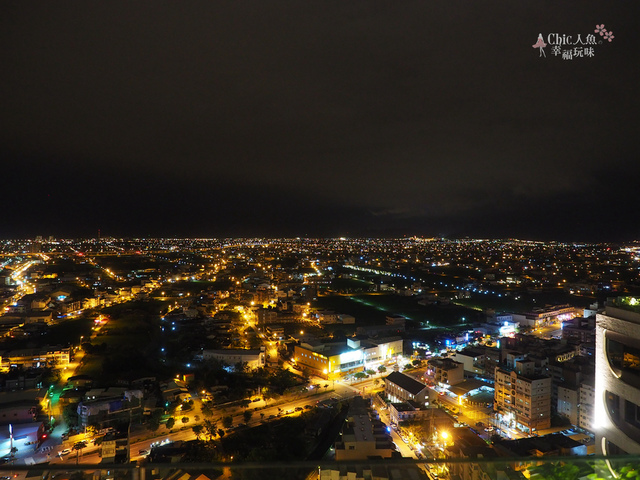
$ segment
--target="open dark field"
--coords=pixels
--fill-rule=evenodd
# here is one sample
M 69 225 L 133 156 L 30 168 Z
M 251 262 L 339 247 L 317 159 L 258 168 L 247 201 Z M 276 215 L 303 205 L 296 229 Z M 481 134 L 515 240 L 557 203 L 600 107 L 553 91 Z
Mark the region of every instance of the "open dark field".
M 455 305 L 442 306 L 434 305 L 423 306 L 418 304 L 416 297 L 404 297 L 396 295 L 371 294 L 370 295 L 334 296 L 321 297 L 313 303 L 314 308 L 333 310 L 337 312 L 351 315 L 356 318 L 356 325 L 371 325 L 384 324 L 386 315 L 401 315 L 411 320 L 422 323 L 429 322 L 429 326 L 447 326 L 456 325 L 465 322 L 473 322 L 478 320 L 479 312 L 467 307 Z

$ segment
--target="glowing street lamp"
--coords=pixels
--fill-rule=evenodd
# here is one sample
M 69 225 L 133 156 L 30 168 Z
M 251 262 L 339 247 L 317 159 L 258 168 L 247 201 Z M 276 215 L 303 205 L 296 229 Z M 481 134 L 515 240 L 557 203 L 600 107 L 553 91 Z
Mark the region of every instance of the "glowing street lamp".
M 442 431 L 441 430 L 440 435 L 443 441 L 443 448 L 446 448 L 447 444 L 447 440 L 449 437 L 450 436 L 448 432 L 446 431 Z

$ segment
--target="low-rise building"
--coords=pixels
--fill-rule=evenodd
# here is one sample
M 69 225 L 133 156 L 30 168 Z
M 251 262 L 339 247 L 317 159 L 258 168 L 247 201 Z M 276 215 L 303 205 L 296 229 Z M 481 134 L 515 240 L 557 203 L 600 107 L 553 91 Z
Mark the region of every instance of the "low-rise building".
M 523 314 L 517 313 L 513 313 L 512 316 L 513 320 L 520 323 L 520 325 L 536 328 L 543 326 L 556 321 L 563 321 L 572 319 L 582 314 L 582 310 L 568 305 L 561 305 L 547 306 L 533 309 L 532 311 Z
M 308 369 L 313 373 L 326 378 L 330 375 L 340 376 L 352 372 L 362 371 L 368 368 L 373 368 L 380 364 L 394 359 L 402 354 L 403 340 L 398 337 L 376 339 L 366 339 L 350 338 L 344 343 L 324 343 L 312 340 L 302 341 L 300 345 L 296 345 L 294 349 L 294 360 L 297 365 Z
M 462 480 L 487 480 L 500 478 L 507 480 L 525 480 L 526 477 L 522 474 L 513 470 L 507 465 L 502 462 L 472 462 L 473 459 L 485 460 L 491 458 L 497 459 L 498 455 L 496 451 L 490 447 L 486 446 L 463 446 L 456 448 L 450 447 L 446 450 L 452 454 L 452 458 L 458 458 L 468 460 L 463 462 L 452 463 L 448 465 L 450 477 Z
M 449 385 L 455 385 L 464 381 L 464 365 L 449 358 L 435 358 L 430 360 L 429 361 L 429 371 L 432 376 L 434 383 L 442 386 Z
M 429 400 L 429 391 L 428 386 L 400 372 L 393 372 L 385 378 L 385 394 L 390 401 L 395 402 L 403 402 L 412 401 L 419 405 L 425 405 Z
M 100 428 L 113 427 L 124 421 L 136 420 L 141 421 L 143 410 L 141 401 L 144 394 L 139 390 L 109 389 L 105 390 L 92 390 L 88 392 L 82 402 L 78 404 L 77 411 L 81 426 L 97 425 Z
M 390 458 L 395 451 L 395 446 L 386 430 L 386 426 L 379 419 L 375 418 L 365 401 L 362 397 L 354 397 L 351 401 L 348 414 L 339 440 L 335 442 L 335 460 L 364 460 L 370 457 Z
M 461 351 L 456 351 L 452 357 L 453 360 L 462 364 L 464 372 L 481 375 L 484 373 L 483 360 L 484 353 L 481 349 L 466 348 Z
M 405 421 L 411 421 L 426 418 L 430 415 L 430 409 L 425 407 L 425 406 L 413 401 L 405 401 L 407 402 L 393 403 L 389 403 L 389 416 L 392 424 L 398 424 Z
M 397 327 L 403 330 L 405 329 L 406 325 L 406 318 L 400 315 L 389 315 L 391 316 L 386 316 L 385 323 L 386 325 L 391 326 Z
M 112 464 L 117 463 L 122 464 L 130 462 L 130 450 L 129 437 L 126 432 L 111 432 L 104 436 L 101 445 L 101 458 L 102 463 L 107 463 Z
M 71 352 L 69 348 L 65 348 L 57 346 L 50 346 L 39 349 L 24 349 L 7 351 L 2 353 L 0 357 L 0 369 L 7 371 L 12 367 L 37 368 L 49 366 L 60 367 L 65 367 L 69 365 Z
M 229 349 L 207 350 L 202 350 L 199 358 L 205 361 L 213 359 L 223 362 L 232 367 L 239 363 L 244 364 L 251 370 L 264 367 L 266 360 L 265 346 L 258 349 Z
M 524 438 L 513 440 L 506 440 L 502 439 L 494 442 L 493 445 L 500 455 L 512 457 L 532 457 L 555 456 L 583 456 L 587 455 L 587 446 L 562 434 L 557 433 L 541 436 Z M 537 460 L 525 460 L 520 469 L 537 464 Z

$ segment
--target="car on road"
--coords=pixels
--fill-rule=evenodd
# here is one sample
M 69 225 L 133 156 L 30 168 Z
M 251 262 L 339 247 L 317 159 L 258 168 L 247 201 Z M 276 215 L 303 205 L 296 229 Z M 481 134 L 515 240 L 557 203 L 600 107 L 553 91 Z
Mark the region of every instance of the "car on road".
M 298 406 L 299 407 L 295 407 L 295 411 L 302 411 L 303 409 L 302 407 Z
M 142 456 L 146 456 L 149 452 L 149 451 L 145 449 L 140 449 L 142 450 L 139 450 L 138 454 Z
M 71 451 L 70 449 L 64 449 L 58 453 L 59 456 L 63 456 L 68 455 L 72 452 Z

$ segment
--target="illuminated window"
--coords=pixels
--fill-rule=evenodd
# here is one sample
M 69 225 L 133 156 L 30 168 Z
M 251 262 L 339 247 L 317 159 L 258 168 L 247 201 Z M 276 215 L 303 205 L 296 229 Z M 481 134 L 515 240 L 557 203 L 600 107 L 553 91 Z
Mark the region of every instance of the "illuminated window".
M 607 332 L 606 337 L 606 352 L 608 361 L 611 367 L 614 371 L 624 382 L 640 388 L 640 345 L 636 345 L 636 341 L 618 334 Z

